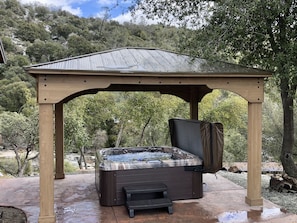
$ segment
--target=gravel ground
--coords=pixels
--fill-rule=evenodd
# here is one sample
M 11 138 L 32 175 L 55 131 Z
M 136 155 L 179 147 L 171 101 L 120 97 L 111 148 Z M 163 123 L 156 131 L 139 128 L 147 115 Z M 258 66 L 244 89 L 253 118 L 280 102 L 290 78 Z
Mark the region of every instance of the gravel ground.
M 282 193 L 272 190 L 269 189 L 269 187 L 270 175 L 269 174 L 265 175 L 262 175 L 262 197 L 280 206 L 286 210 L 287 211 L 291 213 L 297 214 L 297 193 Z M 239 185 L 245 188 L 246 188 L 247 180 L 247 174 L 246 172 L 238 173 L 233 173 L 225 171 L 219 171 L 218 174 Z

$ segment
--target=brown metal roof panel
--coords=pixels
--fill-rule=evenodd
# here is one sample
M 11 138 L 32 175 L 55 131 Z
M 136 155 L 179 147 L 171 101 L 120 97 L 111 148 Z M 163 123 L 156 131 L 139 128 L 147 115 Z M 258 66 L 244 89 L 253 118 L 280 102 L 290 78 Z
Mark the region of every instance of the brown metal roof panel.
M 128 64 L 132 64 L 128 62 L 127 59 L 128 58 L 132 57 L 130 56 L 126 57 L 128 56 L 124 55 L 121 53 L 123 51 L 115 51 L 112 53 L 113 59 L 114 59 L 116 63 L 119 67 L 122 66 L 126 67 L 127 65 Z
M 138 50 L 134 49 L 131 53 L 136 57 L 137 61 L 137 63 L 145 70 L 149 70 L 147 71 L 154 72 L 158 71 L 162 72 L 166 71 L 163 66 L 162 67 L 156 59 L 154 54 L 152 57 L 148 52 L 149 51 L 142 50 Z
M 192 57 L 158 49 L 136 48 L 122 48 L 113 50 L 95 53 L 67 59 L 55 61 L 47 63 L 34 65 L 24 69 L 28 70 L 32 70 L 36 69 L 41 70 L 55 70 L 87 71 L 91 72 L 102 71 L 122 73 L 128 72 L 129 73 L 137 73 L 141 72 L 150 73 L 177 73 L 214 74 L 262 74 L 270 76 L 271 72 L 261 70 L 223 62 L 212 62 L 198 58 L 193 59 Z
M 155 52 L 151 51 L 147 51 L 150 57 L 153 57 L 156 62 L 163 70 L 167 70 L 175 65 L 174 60 L 173 62 L 170 58 L 170 54 L 172 53 L 167 53 L 167 55 L 165 55 L 163 51 L 158 50 Z
M 127 64 L 131 64 L 134 65 L 132 64 L 136 65 L 137 63 L 137 61 L 135 57 L 132 53 L 129 53 L 127 56 L 127 51 L 123 50 L 119 50 L 121 51 L 118 51 L 121 56 L 124 60 L 127 67 Z

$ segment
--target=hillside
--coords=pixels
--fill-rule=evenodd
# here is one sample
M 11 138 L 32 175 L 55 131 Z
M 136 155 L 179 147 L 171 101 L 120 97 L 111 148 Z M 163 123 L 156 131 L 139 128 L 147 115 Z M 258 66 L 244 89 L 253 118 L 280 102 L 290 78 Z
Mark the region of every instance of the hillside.
M 17 0 L 0 0 L 0 37 L 2 41 L 8 61 L 6 66 L 0 66 L 0 92 L 7 92 L 6 94 L 0 94 L 0 111 L 18 111 L 28 101 L 28 97 L 35 97 L 35 81 L 24 72 L 23 67 L 30 64 L 46 62 L 79 55 L 127 46 L 136 47 L 148 47 L 159 48 L 176 51 L 179 40 L 179 32 L 177 28 L 173 27 L 164 27 L 161 25 L 138 25 L 130 23 L 126 23 L 122 25 L 117 22 L 99 18 L 81 18 L 61 10 L 53 10 L 44 6 L 36 4 L 21 5 Z M 18 98 L 18 101 L 9 101 L 13 98 Z M 18 93 L 11 89 L 19 89 Z M 7 93 L 8 87 L 11 90 Z

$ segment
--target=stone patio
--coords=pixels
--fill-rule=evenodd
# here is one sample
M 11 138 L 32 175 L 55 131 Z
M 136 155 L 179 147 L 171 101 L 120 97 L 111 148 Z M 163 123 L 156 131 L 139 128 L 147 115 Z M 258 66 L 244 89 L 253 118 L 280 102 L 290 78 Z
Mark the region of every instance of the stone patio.
M 134 219 L 129 217 L 125 206 L 104 207 L 100 206 L 98 196 L 95 187 L 95 173 L 86 173 L 84 174 L 66 175 L 66 178 L 62 180 L 55 180 L 55 200 L 56 222 L 63 223 L 126 223 L 140 223 L 144 222 L 148 223 L 163 222 L 183 222 L 216 223 L 214 222 L 233 223 L 267 222 L 274 223 L 292 223 L 297 222 L 297 215 L 289 213 L 269 201 L 265 200 L 263 207 L 250 207 L 245 202 L 246 190 L 219 175 L 204 174 L 204 197 L 200 199 L 173 201 L 173 214 L 169 215 L 165 209 L 136 211 Z M 39 210 L 39 177 L 27 177 L 25 178 L 18 178 L 6 179 L 0 178 L 0 205 L 5 206 L 13 206 L 21 209 L 25 212 L 30 223 L 34 223 L 38 222 Z

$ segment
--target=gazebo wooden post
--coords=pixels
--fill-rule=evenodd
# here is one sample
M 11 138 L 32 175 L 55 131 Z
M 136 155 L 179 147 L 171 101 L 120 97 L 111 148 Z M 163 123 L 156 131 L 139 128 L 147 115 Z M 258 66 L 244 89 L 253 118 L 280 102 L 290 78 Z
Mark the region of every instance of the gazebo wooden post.
M 263 200 L 261 196 L 261 161 L 262 139 L 262 103 L 253 103 L 249 102 L 248 105 L 248 166 L 247 189 L 247 195 L 245 200 L 248 205 L 253 206 L 263 206 Z
M 54 150 L 54 141 L 53 134 L 54 136 L 53 115 L 53 104 L 39 104 L 39 134 L 40 156 L 40 206 L 39 223 L 55 223 L 54 202 L 54 158 L 53 154 Z
M 197 92 L 194 91 L 194 89 L 191 89 L 190 96 L 190 118 L 196 120 L 198 120 L 198 101 Z
M 55 104 L 55 162 L 56 160 L 55 165 L 55 179 L 63 179 L 65 178 L 64 167 L 64 129 L 63 110 L 63 102 L 58 102 L 60 103 Z

